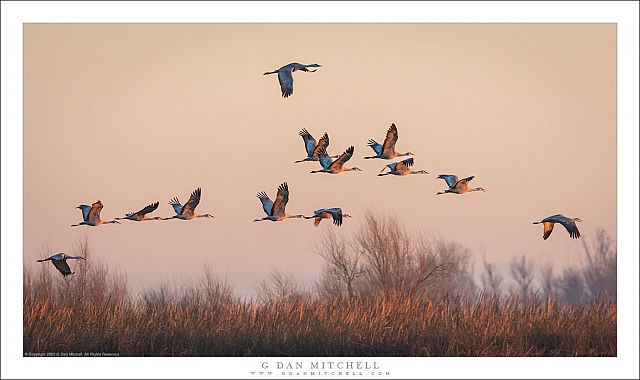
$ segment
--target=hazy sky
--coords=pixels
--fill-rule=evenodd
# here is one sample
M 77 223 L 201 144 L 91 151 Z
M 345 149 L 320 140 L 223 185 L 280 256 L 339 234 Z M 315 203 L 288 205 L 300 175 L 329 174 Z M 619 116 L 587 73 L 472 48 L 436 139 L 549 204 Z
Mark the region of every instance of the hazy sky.
M 27 24 L 24 30 L 24 237 L 25 261 L 60 251 L 71 251 L 80 237 L 89 237 L 95 257 L 108 260 L 125 271 L 134 287 L 197 274 L 206 263 L 228 278 L 239 293 L 248 294 L 274 268 L 310 280 L 320 272 L 322 260 L 311 249 L 330 222 L 314 229 L 312 221 L 292 220 L 276 223 L 251 223 L 264 215 L 255 194 L 264 189 L 273 200 L 278 185 L 287 180 L 291 192 L 287 212 L 310 214 L 315 208 L 340 207 L 355 217 L 346 221 L 338 232 L 353 233 L 366 209 L 394 213 L 416 232 L 432 233 L 467 245 L 478 263 L 484 250 L 489 261 L 504 263 L 523 254 L 539 263 L 552 263 L 558 268 L 577 260 L 583 247 L 559 226 L 548 241 L 542 241 L 542 227 L 530 223 L 556 213 L 580 217 L 583 239 L 602 226 L 616 239 L 616 33 L 615 24 L 489 24 L 467 25 L 445 24 L 322 24 L 64 25 Z M 76 206 L 102 199 L 106 221 L 159 200 L 161 206 L 153 215 L 170 216 L 174 212 L 167 202 L 176 195 L 183 203 L 197 186 L 204 191 L 197 212 L 216 214 L 216 219 L 136 223 L 125 221 L 120 225 L 68 227 L 82 219 Z M 316 163 L 292 164 L 306 155 L 298 131 L 305 127 L 318 139 L 326 130 L 331 137 L 330 154 L 337 154 L 353 144 L 356 152 L 349 164 L 365 170 L 334 175 L 308 173 L 321 167 Z M 375 175 L 389 161 L 361 159 L 372 152 L 365 144 L 371 137 L 381 142 L 392 121 L 399 127 L 398 150 L 415 152 L 415 169 L 426 169 L 431 175 L 400 177 Z M 276 76 L 261 75 L 291 62 L 323 64 L 316 73 L 295 73 L 294 96 L 282 99 Z M 472 185 L 487 188 L 486 193 L 434 196 L 446 186 L 437 174 L 476 175 Z

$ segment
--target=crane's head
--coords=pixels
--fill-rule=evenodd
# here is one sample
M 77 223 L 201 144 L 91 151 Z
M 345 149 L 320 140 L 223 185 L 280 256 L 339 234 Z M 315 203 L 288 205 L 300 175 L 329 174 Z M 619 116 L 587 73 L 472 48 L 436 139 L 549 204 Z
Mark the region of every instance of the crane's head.
M 314 63 L 312 64 L 306 65 L 306 67 L 322 67 L 321 65 Z
M 352 171 L 362 171 L 360 168 L 354 167 L 348 170 Z
M 352 216 L 348 214 L 344 214 L 341 216 L 346 217 L 350 217 L 348 218 L 352 217 Z
M 582 220 L 581 219 L 576 217 L 577 218 L 573 218 L 574 221 L 577 222 L 582 222 Z
M 475 191 L 479 191 L 486 192 L 486 191 L 485 189 L 481 187 L 478 187 L 473 190 Z

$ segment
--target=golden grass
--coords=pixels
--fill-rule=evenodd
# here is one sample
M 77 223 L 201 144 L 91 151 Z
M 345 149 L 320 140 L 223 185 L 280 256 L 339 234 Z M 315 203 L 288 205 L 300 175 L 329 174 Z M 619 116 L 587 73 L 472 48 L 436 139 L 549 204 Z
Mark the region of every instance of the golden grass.
M 552 300 L 519 302 L 514 298 L 498 298 L 490 296 L 429 298 L 398 294 L 340 299 L 323 299 L 311 296 L 301 296 L 280 301 L 254 302 L 234 298 L 227 284 L 206 273 L 202 281 L 179 289 L 160 288 L 135 296 L 126 291 L 126 278 L 112 273 L 104 265 L 78 263 L 76 267 L 77 274 L 64 279 L 52 268 L 42 266 L 36 275 L 25 269 L 24 290 L 24 353 L 61 352 L 97 352 L 118 353 L 122 356 L 616 356 L 616 304 L 603 302 L 580 305 L 565 305 Z

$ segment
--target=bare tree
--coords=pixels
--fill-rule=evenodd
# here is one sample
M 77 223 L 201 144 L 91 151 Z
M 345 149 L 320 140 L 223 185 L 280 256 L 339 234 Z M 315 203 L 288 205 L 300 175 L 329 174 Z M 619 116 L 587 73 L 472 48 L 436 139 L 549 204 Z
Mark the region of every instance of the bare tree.
M 483 289 L 490 292 L 494 295 L 498 295 L 502 292 L 502 288 L 503 278 L 495 269 L 493 264 L 487 262 L 483 254 L 482 260 L 484 272 L 480 275 Z
M 292 276 L 281 273 L 278 269 L 273 269 L 268 280 L 263 280 L 258 286 L 258 300 L 262 302 L 272 302 L 276 301 L 281 302 L 289 302 L 300 298 L 302 293 L 298 285 L 293 280 Z
M 348 247 L 344 239 L 339 239 L 332 230 L 328 230 L 321 240 L 320 247 L 316 248 L 316 253 L 325 259 L 325 266 L 321 280 L 317 284 L 319 288 L 325 295 L 332 296 L 341 296 L 345 291 L 349 298 L 353 298 L 355 294 L 354 284 L 357 278 L 363 276 L 365 272 L 361 265 L 362 251 L 355 247 Z
M 511 261 L 510 266 L 510 271 L 512 278 L 516 283 L 515 292 L 519 294 L 522 300 L 526 300 L 530 295 L 532 291 L 533 276 L 534 264 L 526 259 L 527 258 L 523 255 L 518 259 L 516 258 Z
M 584 248 L 585 257 L 585 261 L 583 270 L 584 284 L 591 300 L 602 297 L 615 301 L 617 297 L 617 251 L 615 243 L 607 233 L 602 229 L 598 229 L 595 235 L 589 242 L 586 238 L 582 243 Z
M 540 273 L 541 277 L 541 281 L 540 281 L 544 297 L 547 298 L 555 298 L 556 294 L 555 289 L 555 280 L 553 272 L 553 266 L 549 263 L 542 266 Z
M 338 296 L 344 293 L 350 297 L 379 294 L 388 296 L 394 294 L 430 294 L 443 293 L 472 284 L 471 277 L 468 273 L 470 255 L 464 247 L 438 239 L 428 239 L 413 235 L 393 217 L 381 217 L 370 212 L 365 214 L 360 228 L 353 238 L 338 236 L 331 232 L 324 237 L 316 251 L 325 259 L 325 269 L 317 285 L 321 295 Z
M 561 276 L 557 280 L 557 286 L 560 298 L 565 302 L 571 304 L 578 304 L 584 302 L 585 298 L 585 291 L 583 279 L 581 271 L 573 266 L 564 270 Z

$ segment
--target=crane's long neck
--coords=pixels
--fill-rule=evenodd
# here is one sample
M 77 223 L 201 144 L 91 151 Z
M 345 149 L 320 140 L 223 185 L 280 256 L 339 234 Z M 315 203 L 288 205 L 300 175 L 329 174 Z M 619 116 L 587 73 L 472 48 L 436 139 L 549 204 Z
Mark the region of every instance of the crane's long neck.
M 64 260 L 69 259 L 78 259 L 78 260 L 80 259 L 85 260 L 84 257 L 80 256 L 65 256 Z

